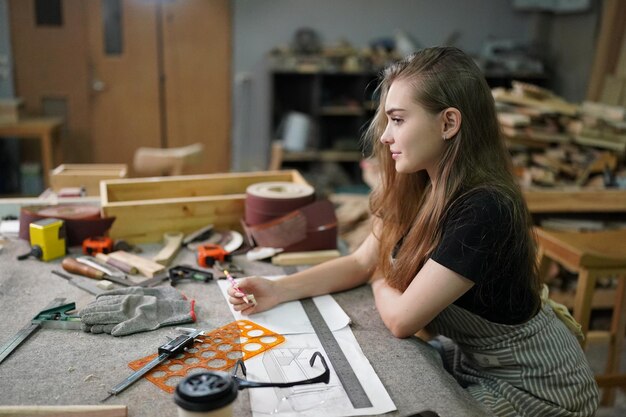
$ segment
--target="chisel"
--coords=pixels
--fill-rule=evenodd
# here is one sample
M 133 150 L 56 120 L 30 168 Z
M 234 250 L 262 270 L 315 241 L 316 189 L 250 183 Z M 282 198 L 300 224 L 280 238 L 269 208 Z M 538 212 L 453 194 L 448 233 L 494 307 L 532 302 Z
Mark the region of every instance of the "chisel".
M 108 275 L 101 271 L 87 265 L 78 262 L 75 258 L 67 257 L 62 261 L 61 266 L 68 272 L 98 280 L 105 279 L 123 286 L 131 286 L 135 284 L 127 280 L 117 277 Z
M 58 271 L 52 270 L 51 272 L 56 275 L 67 280 L 71 284 L 93 295 L 98 295 L 103 293 L 105 291 L 92 284 L 88 282 L 84 282 L 80 281 L 73 277 Z
M 127 276 L 123 272 L 105 264 L 105 263 L 98 260 L 97 258 L 89 256 L 80 256 L 75 258 L 77 262 L 81 263 L 96 269 L 103 272 L 107 276 L 114 276 L 124 278 Z

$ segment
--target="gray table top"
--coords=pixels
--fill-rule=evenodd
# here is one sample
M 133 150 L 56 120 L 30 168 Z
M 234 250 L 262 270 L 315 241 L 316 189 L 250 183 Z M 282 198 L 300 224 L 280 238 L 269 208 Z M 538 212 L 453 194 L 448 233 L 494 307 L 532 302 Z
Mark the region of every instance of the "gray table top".
M 89 334 L 76 330 L 39 330 L 0 364 L 0 405 L 98 405 L 109 389 L 132 373 L 127 363 L 156 352 L 158 346 L 177 334 L 173 327 L 121 337 Z M 393 337 L 385 327 L 377 313 L 369 285 L 333 295 L 351 319 L 351 328 L 363 351 L 389 393 L 398 410 L 386 416 L 408 416 L 431 409 L 442 416 L 481 416 L 487 413 L 444 370 L 436 353 L 431 347 L 417 338 L 399 339 Z M 51 273 L 52 269 L 62 271 L 59 260 L 47 263 L 34 260 L 16 261 L 16 255 L 29 251 L 28 243 L 18 240 L 10 240 L 0 254 L 0 301 L 3 317 L 0 321 L 0 345 L 10 339 L 42 309 L 55 298 L 62 297 L 82 308 L 94 297 Z M 171 395 L 159 389 L 148 381 L 140 380 L 118 396 L 111 399 L 104 404 L 127 404 L 129 416 L 176 416 L 176 408 Z M 215 282 L 203 283 L 183 281 L 176 287 L 196 301 L 197 327 L 211 330 L 232 322 L 233 318 Z M 251 416 L 248 393 L 244 390 L 239 395 L 234 405 L 234 416 Z M 268 264 L 247 264 L 245 274 L 277 274 L 281 271 Z M 194 265 L 193 253 L 182 250 L 173 264 Z M 78 255 L 77 247 L 72 253 Z

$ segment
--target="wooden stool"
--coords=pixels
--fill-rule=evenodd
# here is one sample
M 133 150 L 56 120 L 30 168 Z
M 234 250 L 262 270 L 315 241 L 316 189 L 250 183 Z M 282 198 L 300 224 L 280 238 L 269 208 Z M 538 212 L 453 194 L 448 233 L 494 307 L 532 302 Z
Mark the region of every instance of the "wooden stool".
M 573 306 L 573 316 L 582 327 L 585 340 L 582 344 L 583 350 L 589 340 L 608 340 L 608 354 L 605 374 L 595 375 L 598 385 L 605 388 L 602 400 L 603 405 L 611 405 L 614 401 L 613 387 L 626 387 L 626 373 L 620 373 L 620 357 L 626 330 L 626 230 L 591 232 L 559 232 L 535 228 L 539 250 L 539 274 L 545 282 L 551 259 L 572 272 L 578 272 L 578 281 Z M 615 294 L 610 332 L 589 332 L 589 325 L 596 280 L 600 277 L 614 277 L 618 279 L 618 285 Z

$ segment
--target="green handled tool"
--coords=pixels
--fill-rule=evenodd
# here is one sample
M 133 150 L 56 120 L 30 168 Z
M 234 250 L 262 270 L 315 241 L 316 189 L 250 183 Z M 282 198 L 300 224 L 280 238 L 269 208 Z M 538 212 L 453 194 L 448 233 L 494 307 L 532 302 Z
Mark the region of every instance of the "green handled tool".
M 74 302 L 64 304 L 65 298 L 56 298 L 32 319 L 30 323 L 24 327 L 10 340 L 0 347 L 0 364 L 20 345 L 35 332 L 41 328 L 51 328 L 72 330 L 81 328 L 80 317 L 68 313 L 77 309 Z

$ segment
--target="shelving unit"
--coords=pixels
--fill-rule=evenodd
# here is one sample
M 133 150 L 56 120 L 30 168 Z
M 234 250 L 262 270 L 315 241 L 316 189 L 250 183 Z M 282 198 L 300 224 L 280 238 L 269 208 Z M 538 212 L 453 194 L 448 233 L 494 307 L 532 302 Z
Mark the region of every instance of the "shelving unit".
M 277 69 L 271 72 L 272 85 L 271 136 L 279 140 L 279 128 L 291 111 L 306 114 L 311 122 L 311 134 L 305 150 L 296 152 L 285 148 L 280 152 L 281 158 L 279 166 L 298 169 L 315 185 L 317 178 L 313 178 L 309 175 L 321 164 L 336 164 L 342 173 L 344 172 L 353 184 L 359 186 L 363 185 L 358 162 L 362 159 L 363 152 L 360 141 L 363 131 L 372 117 L 377 103 L 374 94 L 377 83 L 377 74 L 373 71 L 361 71 L 353 72 L 317 70 L 310 68 L 302 70 L 291 70 Z M 488 82 L 492 87 L 505 85 L 510 86 L 512 78 L 544 85 L 546 77 L 521 74 L 516 75 L 490 72 L 485 74 Z
M 373 95 L 376 85 L 376 72 L 334 72 L 324 71 L 306 72 L 277 70 L 272 72 L 272 85 L 273 93 L 271 134 L 277 139 L 280 125 L 291 111 L 307 114 L 311 122 L 311 134 L 305 150 L 296 152 L 285 149 L 282 155 L 281 166 L 300 169 L 305 175 L 317 164 L 334 164 L 349 177 L 352 184 L 359 185 L 363 184 L 358 163 L 362 158 L 362 151 L 360 141 L 363 131 L 374 112 L 374 102 Z

